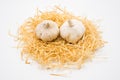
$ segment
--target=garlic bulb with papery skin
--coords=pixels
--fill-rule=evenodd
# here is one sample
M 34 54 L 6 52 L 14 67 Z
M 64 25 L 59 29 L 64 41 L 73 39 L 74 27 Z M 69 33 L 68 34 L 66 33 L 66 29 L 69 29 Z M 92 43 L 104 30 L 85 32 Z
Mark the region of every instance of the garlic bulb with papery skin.
M 85 28 L 81 21 L 76 20 L 74 19 L 70 19 L 72 20 L 68 20 L 65 22 L 63 24 L 60 28 L 60 36 L 67 41 L 71 43 L 75 43 L 78 42 L 83 35 L 85 31 Z
M 40 39 L 44 41 L 51 41 L 55 39 L 56 39 L 59 34 L 59 29 L 57 25 L 58 24 L 50 20 L 44 20 L 44 21 L 37 25 L 36 30 L 36 36 Z

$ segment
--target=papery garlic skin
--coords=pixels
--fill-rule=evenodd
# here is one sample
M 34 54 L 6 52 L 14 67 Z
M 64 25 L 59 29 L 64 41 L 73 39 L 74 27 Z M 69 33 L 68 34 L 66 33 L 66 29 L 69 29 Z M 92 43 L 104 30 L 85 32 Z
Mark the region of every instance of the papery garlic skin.
M 44 21 L 37 25 L 35 32 L 36 32 L 36 36 L 40 39 L 44 41 L 51 41 L 55 39 L 56 39 L 59 34 L 59 29 L 57 23 L 54 22 L 50 20 L 44 20 Z
M 65 22 L 63 24 L 60 28 L 60 36 L 67 41 L 71 43 L 75 43 L 78 42 L 85 32 L 85 28 L 81 21 L 76 20 L 74 19 L 70 19 L 72 20 L 68 20 Z

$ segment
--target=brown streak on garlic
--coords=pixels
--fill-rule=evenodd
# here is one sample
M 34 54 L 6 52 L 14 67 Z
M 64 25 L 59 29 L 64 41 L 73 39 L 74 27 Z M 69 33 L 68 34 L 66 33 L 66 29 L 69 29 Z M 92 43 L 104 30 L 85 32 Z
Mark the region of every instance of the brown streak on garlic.
M 45 27 L 48 28 L 50 27 L 49 22 L 48 24 L 47 22 Z
M 68 23 L 70 27 L 73 27 L 73 22 L 72 24 L 71 20 L 68 20 Z

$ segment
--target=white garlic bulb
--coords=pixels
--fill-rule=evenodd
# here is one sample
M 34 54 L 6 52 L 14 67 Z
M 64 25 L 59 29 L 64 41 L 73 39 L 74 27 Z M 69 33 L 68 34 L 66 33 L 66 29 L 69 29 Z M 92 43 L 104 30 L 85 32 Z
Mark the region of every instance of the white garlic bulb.
M 81 24 L 83 23 L 79 21 L 74 19 L 70 19 L 72 20 L 68 20 L 65 22 L 63 24 L 60 28 L 60 36 L 67 41 L 71 43 L 75 43 L 79 41 L 77 40 L 81 40 L 80 39 L 83 35 L 85 31 L 85 28 L 83 24 Z
M 51 41 L 55 39 L 56 39 L 59 34 L 59 29 L 57 25 L 58 24 L 50 20 L 44 20 L 44 21 L 37 25 L 36 30 L 36 36 L 40 39 L 44 41 Z

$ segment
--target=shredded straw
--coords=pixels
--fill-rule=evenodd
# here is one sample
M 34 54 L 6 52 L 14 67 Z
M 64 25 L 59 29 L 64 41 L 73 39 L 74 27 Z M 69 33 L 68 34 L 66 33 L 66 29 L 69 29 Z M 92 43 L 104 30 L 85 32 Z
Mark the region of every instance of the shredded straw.
M 82 18 L 82 17 L 75 16 L 67 11 L 66 9 L 62 9 L 58 7 L 55 7 L 55 8 L 49 11 L 47 10 L 43 12 L 37 10 L 37 14 L 33 17 L 28 18 L 20 27 L 18 31 L 18 36 L 17 38 L 19 42 L 18 47 L 21 48 L 21 55 L 25 60 L 25 62 L 29 63 L 28 60 L 30 59 L 36 61 L 41 66 L 45 68 L 51 68 L 49 69 L 58 68 L 72 68 L 70 67 L 80 68 L 81 66 L 86 60 L 91 59 L 91 58 L 94 54 L 97 49 L 101 48 L 104 44 L 104 42 L 101 37 L 96 25 L 91 21 L 86 18 Z M 58 25 L 60 27 L 67 19 L 76 19 L 82 21 L 86 29 L 86 31 L 82 38 L 80 39 L 78 43 L 74 44 L 71 44 L 66 41 L 59 36 L 57 39 L 51 42 L 44 42 L 36 37 L 35 30 L 36 26 L 44 20 L 51 20 L 55 21 Z
M 63 74 L 49 74 L 53 76 L 58 76 L 65 77 L 67 75 Z

